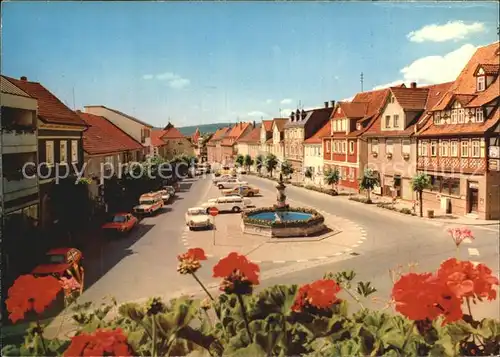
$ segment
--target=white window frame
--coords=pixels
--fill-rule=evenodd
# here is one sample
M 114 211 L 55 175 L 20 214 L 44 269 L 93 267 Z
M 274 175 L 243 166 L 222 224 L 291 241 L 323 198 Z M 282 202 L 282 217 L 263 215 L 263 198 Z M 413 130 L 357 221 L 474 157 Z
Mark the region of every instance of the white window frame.
M 453 157 L 458 157 L 458 148 L 459 144 L 458 140 L 452 140 L 450 143 L 450 156 Z
M 483 108 L 476 108 L 475 117 L 475 121 L 478 122 L 484 122 L 484 113 L 482 109 Z
M 458 122 L 459 124 L 463 124 L 465 121 L 465 110 L 463 108 L 459 108 L 461 109 L 458 109 Z
M 45 162 L 48 167 L 54 166 L 55 162 L 54 143 L 55 142 L 51 140 L 47 140 L 46 142 L 45 140 Z M 50 152 L 50 156 L 49 154 Z
M 481 155 L 481 145 L 479 140 L 472 140 L 471 147 L 471 157 L 475 158 L 479 158 Z M 477 152 L 474 151 L 477 150 Z
M 441 124 L 441 113 L 439 112 L 435 112 L 434 115 L 434 124 L 438 125 Z
M 391 140 L 386 140 L 386 153 L 393 154 L 393 141 Z
M 425 156 L 424 157 L 428 156 L 428 143 L 427 141 L 423 141 L 421 144 L 421 156 Z
M 349 141 L 349 152 L 350 154 L 354 154 L 354 141 L 350 140 L 352 141 Z
M 477 81 L 476 82 L 477 88 L 476 88 L 478 92 L 484 91 L 486 88 L 486 76 L 482 75 L 477 77 Z
M 393 117 L 393 127 L 395 128 L 399 128 L 399 116 L 398 114 L 394 114 Z
M 458 117 L 457 109 L 452 109 L 451 114 L 451 124 L 457 124 L 457 115 Z
M 469 141 L 467 140 L 462 140 L 460 146 L 460 155 L 465 158 L 469 157 Z
M 450 144 L 448 140 L 444 140 L 440 142 L 440 156 L 443 157 L 448 157 L 449 153 L 449 148 Z
M 344 155 L 347 151 L 347 145 L 346 141 L 342 141 L 342 152 Z
M 62 164 L 67 164 L 68 162 L 68 149 L 67 140 L 60 140 L 59 144 L 60 148 L 59 155 L 59 162 Z
M 79 159 L 78 146 L 78 140 L 71 140 L 71 157 L 72 163 L 78 163 Z
M 407 139 L 403 139 L 402 142 L 402 153 L 405 154 L 410 154 L 411 152 L 411 140 Z
M 435 140 L 431 140 L 430 145 L 430 151 L 431 157 L 436 157 L 437 155 L 437 143 L 439 143 Z

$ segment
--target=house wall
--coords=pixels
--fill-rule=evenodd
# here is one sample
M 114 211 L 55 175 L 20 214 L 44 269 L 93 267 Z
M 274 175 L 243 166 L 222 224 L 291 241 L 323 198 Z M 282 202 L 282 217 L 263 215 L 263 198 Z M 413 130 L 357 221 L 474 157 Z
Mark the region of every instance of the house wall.
M 248 143 L 244 142 L 240 142 L 236 144 L 236 148 L 237 148 L 238 155 L 242 155 L 244 156 L 249 155 L 249 147 Z
M 304 144 L 304 165 L 303 163 L 304 172 L 309 167 L 313 167 L 313 176 L 311 180 L 305 178 L 306 181 L 309 181 L 314 184 L 321 185 L 323 182 L 323 166 L 324 162 L 322 152 L 322 144 Z

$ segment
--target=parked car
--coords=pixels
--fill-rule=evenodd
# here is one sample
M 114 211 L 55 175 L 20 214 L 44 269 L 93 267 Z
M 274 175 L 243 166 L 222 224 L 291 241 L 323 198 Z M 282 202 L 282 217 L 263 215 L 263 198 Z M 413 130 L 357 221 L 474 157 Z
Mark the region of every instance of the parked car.
M 172 186 L 165 186 L 164 185 L 163 190 L 165 190 L 169 193 L 171 198 L 175 196 L 176 196 L 176 189 Z
M 212 181 L 214 184 L 218 184 L 220 182 L 225 180 L 234 178 L 233 176 L 228 174 L 223 174 L 225 175 L 215 176 L 212 180 Z
M 59 279 L 63 277 L 68 279 L 73 278 L 80 284 L 80 294 L 83 292 L 84 282 L 83 254 L 79 249 L 74 248 L 61 247 L 52 249 L 47 252 L 42 263 L 38 265 L 32 270 L 31 274 L 36 277 L 39 277 L 51 275 Z
M 247 170 L 245 168 L 241 167 L 237 169 L 237 174 L 247 174 Z
M 163 200 L 161 194 L 154 192 L 156 193 L 149 193 L 141 195 L 139 201 L 139 205 L 135 206 L 133 209 L 136 214 L 142 214 L 151 215 L 155 213 L 159 210 L 163 208 L 164 206 Z
M 158 192 L 161 196 L 164 203 L 165 204 L 167 204 L 171 197 L 170 193 L 167 190 L 163 189 L 164 190 L 159 190 Z
M 222 192 L 225 196 L 233 195 L 237 195 L 245 197 L 252 197 L 260 193 L 259 188 L 253 186 L 245 185 L 240 185 L 242 186 L 235 187 L 231 189 L 223 189 Z
M 210 207 L 215 207 L 221 212 L 235 212 L 235 213 L 239 212 L 253 205 L 249 198 L 244 198 L 240 196 L 225 196 L 213 199 L 210 199 L 205 203 L 201 206 L 206 210 L 207 214 Z
M 189 208 L 185 215 L 186 224 L 190 230 L 197 228 L 210 228 L 212 224 L 210 217 L 207 213 L 206 208 L 202 207 L 196 207 L 192 208 Z
M 248 182 L 242 181 L 236 178 L 231 178 L 223 181 L 219 181 L 216 186 L 220 189 L 230 189 L 241 186 L 246 185 L 248 185 Z
M 102 226 L 102 229 L 107 232 L 124 233 L 130 232 L 138 223 L 138 219 L 130 213 L 116 213 L 110 217 L 109 221 Z

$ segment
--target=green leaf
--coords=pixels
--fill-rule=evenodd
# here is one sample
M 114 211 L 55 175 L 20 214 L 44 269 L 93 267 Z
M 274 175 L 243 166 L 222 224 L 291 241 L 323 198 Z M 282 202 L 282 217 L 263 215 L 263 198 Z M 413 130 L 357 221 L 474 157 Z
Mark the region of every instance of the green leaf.
M 21 356 L 21 352 L 19 348 L 17 346 L 13 345 L 5 345 L 1 350 L 1 356 Z
M 235 351 L 230 353 L 231 354 L 225 354 L 222 356 L 239 357 L 246 357 L 250 356 L 255 357 L 267 357 L 267 355 L 265 351 L 257 344 L 253 343 L 243 348 L 240 348 Z
M 136 322 L 140 322 L 144 319 L 145 315 L 145 308 L 140 305 L 136 303 L 125 303 L 120 306 L 118 310 L 119 314 L 128 318 Z
M 484 318 L 480 323 L 480 325 L 477 330 L 477 334 L 482 337 L 488 339 L 500 336 L 500 321 L 488 318 Z

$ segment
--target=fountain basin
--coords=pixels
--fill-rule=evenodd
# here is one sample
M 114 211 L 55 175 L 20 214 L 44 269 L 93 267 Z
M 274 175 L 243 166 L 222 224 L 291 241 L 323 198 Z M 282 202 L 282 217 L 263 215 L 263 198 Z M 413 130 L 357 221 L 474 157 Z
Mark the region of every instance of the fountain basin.
M 277 238 L 306 237 L 318 234 L 324 231 L 326 228 L 324 224 L 324 217 L 314 209 L 298 208 L 276 209 L 272 207 L 265 207 L 251 210 L 242 213 L 242 228 L 244 233 Z

